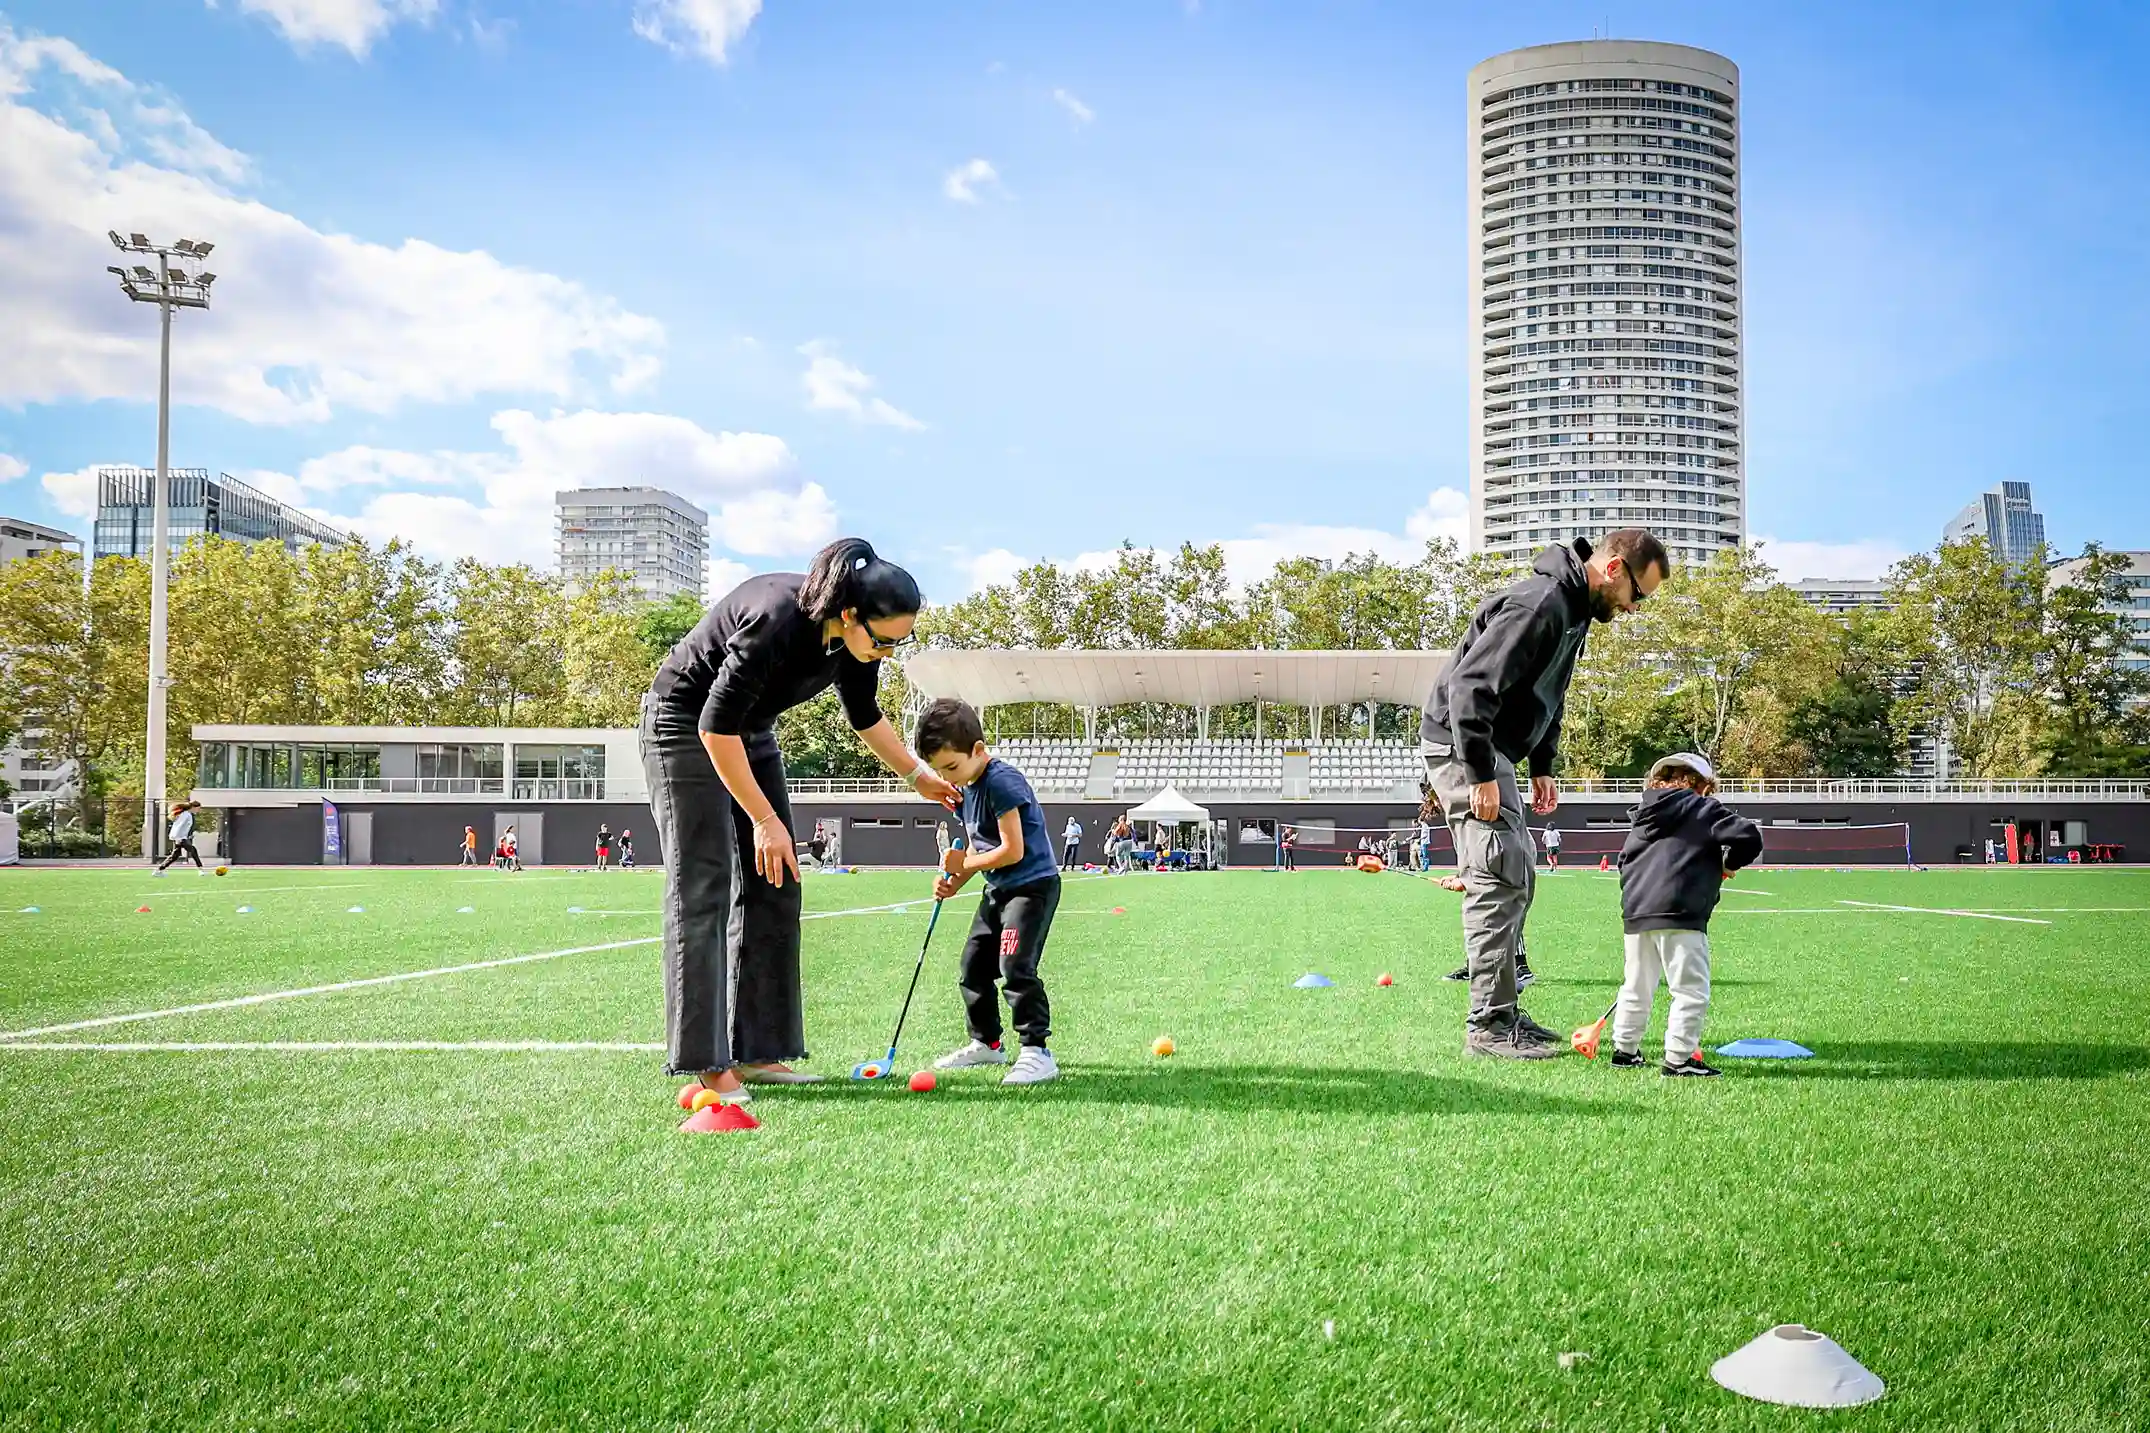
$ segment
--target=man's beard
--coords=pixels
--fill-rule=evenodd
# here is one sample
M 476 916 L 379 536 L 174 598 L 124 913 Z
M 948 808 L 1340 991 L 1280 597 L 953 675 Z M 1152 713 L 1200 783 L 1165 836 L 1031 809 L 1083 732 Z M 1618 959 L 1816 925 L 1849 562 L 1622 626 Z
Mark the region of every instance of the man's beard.
M 1619 609 L 1615 606 L 1609 587 L 1591 590 L 1590 595 L 1590 604 L 1594 620 L 1600 623 L 1611 623 L 1619 613 Z

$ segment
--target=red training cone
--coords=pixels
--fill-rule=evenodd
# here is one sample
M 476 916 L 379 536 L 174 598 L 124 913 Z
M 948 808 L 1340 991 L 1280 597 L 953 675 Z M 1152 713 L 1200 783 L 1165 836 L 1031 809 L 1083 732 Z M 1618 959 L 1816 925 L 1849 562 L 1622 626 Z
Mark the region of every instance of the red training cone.
M 136 913 L 151 913 L 151 907 L 147 905 L 136 907 Z
M 681 1132 L 695 1133 L 727 1132 L 760 1128 L 760 1122 L 742 1106 L 717 1104 L 706 1106 L 691 1116 L 679 1126 Z

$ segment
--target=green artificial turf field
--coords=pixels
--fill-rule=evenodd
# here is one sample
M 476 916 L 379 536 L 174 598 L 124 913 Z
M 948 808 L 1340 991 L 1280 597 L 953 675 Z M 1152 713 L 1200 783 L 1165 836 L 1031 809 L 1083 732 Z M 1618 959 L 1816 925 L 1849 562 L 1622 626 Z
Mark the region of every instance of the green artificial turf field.
M 2150 873 L 2127 871 L 1746 872 L 1716 922 L 1710 1046 L 1748 1034 L 1798 1039 L 1816 1060 L 1734 1064 L 1719 1081 L 1671 1081 L 1574 1057 L 1524 1065 L 1462 1059 L 1457 898 L 1406 876 L 1245 873 L 1071 881 L 1045 962 L 1063 1079 L 1025 1091 L 969 1071 L 929 1095 L 847 1081 L 762 1094 L 755 1133 L 683 1136 L 660 1056 L 634 1048 L 660 1038 L 655 874 L 248 870 L 228 878 L 45 869 L 0 878 L 0 1428 L 814 1429 L 1000 1428 L 2116 1429 L 2150 1420 Z M 925 924 L 920 906 L 811 921 L 804 944 L 811 1068 L 836 1075 L 883 1051 Z M 1545 880 L 1531 930 L 1533 1015 L 1563 1030 L 1597 1018 L 1619 981 L 1617 885 L 1587 870 Z M 1748 1403 L 1709 1381 L 1710 1363 L 1782 1320 L 1824 1330 L 1890 1384 L 1880 1403 L 1829 1415 Z M 908 1073 L 962 1039 L 952 968 L 970 901 L 943 921 L 897 1065 Z M 835 913 L 919 896 L 923 875 L 809 876 L 808 908 Z M 558 957 L 92 1027 L 79 1022 L 552 951 Z M 549 1050 L 409 1049 L 408 1044 L 590 1041 Z M 266 1042 L 402 1042 L 403 1049 L 259 1048 Z M 257 1048 L 55 1050 L 48 1043 Z M 1311 969 L 1336 988 L 1292 988 Z

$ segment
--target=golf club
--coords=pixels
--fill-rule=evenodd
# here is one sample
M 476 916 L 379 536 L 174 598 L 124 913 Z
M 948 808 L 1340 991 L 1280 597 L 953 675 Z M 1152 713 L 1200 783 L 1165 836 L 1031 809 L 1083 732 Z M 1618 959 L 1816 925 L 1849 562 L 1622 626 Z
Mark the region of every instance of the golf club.
M 892 1071 L 902 1028 L 915 992 L 943 903 L 938 897 L 934 902 L 909 989 L 904 1000 L 886 1056 L 882 1062 L 863 1062 L 853 1068 L 852 1077 L 859 1080 L 874 1080 L 887 1077 Z M 951 844 L 950 849 L 960 850 L 964 844 L 959 836 Z
M 1571 1046 L 1588 1059 L 1596 1059 L 1605 1026 L 1617 1008 L 1617 999 L 1599 1020 L 1591 1025 L 1578 1028 L 1571 1035 Z

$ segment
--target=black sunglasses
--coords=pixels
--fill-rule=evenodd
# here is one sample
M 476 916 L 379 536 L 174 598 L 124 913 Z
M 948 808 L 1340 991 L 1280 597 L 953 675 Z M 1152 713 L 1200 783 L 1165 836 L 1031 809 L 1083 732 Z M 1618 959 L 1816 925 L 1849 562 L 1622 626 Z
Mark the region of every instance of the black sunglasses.
M 892 652 L 916 643 L 919 639 L 915 633 L 897 638 L 885 638 L 874 630 L 871 623 L 862 619 L 859 625 L 867 633 L 870 642 L 875 650 Z

